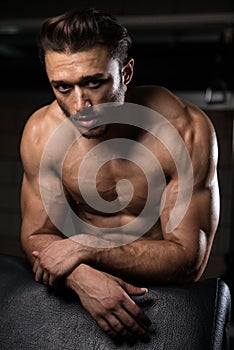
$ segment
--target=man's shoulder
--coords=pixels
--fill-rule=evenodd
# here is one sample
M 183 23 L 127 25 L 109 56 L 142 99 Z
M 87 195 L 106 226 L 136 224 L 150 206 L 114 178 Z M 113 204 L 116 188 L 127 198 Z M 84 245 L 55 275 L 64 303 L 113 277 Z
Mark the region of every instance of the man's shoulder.
M 59 107 L 55 101 L 48 105 L 44 106 L 37 110 L 30 116 L 25 125 L 22 135 L 20 146 L 20 151 L 22 160 L 29 158 L 30 159 L 33 157 L 35 160 L 40 158 L 41 153 L 47 141 L 51 134 L 62 121 L 62 113 Z
M 27 128 L 39 130 L 45 126 L 45 125 L 54 124 L 58 123 L 62 116 L 62 112 L 56 101 L 51 102 L 53 103 L 44 106 L 40 108 L 33 112 L 33 113 L 29 118 L 26 123 L 25 128 Z
M 166 88 L 161 86 L 153 85 L 146 85 L 142 86 L 132 87 L 129 93 L 129 102 L 141 104 L 159 113 L 171 123 L 180 131 L 186 128 L 187 130 L 193 128 L 197 129 L 202 128 L 203 130 L 206 124 L 207 130 L 212 129 L 212 125 L 209 119 L 205 113 L 197 106 L 188 101 L 182 100 L 172 92 Z
M 25 138 L 28 139 L 33 139 L 35 144 L 39 139 L 44 138 L 60 124 L 63 118 L 61 110 L 56 101 L 55 101 L 50 104 L 42 107 L 35 111 L 29 118 L 26 123 L 24 128 L 22 138 L 22 142 Z
M 182 100 L 166 88 L 159 86 L 140 86 L 135 88 L 131 92 L 132 102 L 144 105 L 152 109 L 158 113 L 170 123 L 174 127 L 188 149 L 191 155 L 202 162 L 206 159 L 216 158 L 217 143 L 215 131 L 212 122 L 203 110 L 188 101 Z
M 137 103 L 152 109 L 161 114 L 166 118 L 172 118 L 176 116 L 181 113 L 181 112 L 185 107 L 185 103 L 180 99 L 172 92 L 166 88 L 162 86 L 154 85 L 144 85 L 140 86 L 137 86 L 129 89 L 128 100 L 133 103 Z

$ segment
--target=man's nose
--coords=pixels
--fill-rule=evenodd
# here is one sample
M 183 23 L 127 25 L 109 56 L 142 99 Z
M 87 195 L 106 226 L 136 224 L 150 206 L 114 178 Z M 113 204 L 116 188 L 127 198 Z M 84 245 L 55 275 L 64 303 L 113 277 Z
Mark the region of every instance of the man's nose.
M 83 109 L 87 107 L 91 104 L 86 95 L 84 91 L 85 90 L 80 87 L 76 86 L 74 90 L 74 106 L 76 113 L 81 111 Z

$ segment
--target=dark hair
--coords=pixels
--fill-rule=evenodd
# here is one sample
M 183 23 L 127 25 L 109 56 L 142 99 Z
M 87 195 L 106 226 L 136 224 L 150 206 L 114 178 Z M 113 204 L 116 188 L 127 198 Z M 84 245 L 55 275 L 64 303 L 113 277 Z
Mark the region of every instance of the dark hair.
M 109 14 L 104 13 L 92 8 L 85 10 L 80 10 L 76 9 L 70 10 L 61 15 L 47 19 L 42 25 L 38 40 L 40 60 L 44 63 L 46 51 L 54 51 L 62 53 L 74 53 L 88 49 L 96 45 L 101 45 L 105 47 L 109 50 L 110 57 L 117 58 L 123 65 L 128 57 L 131 44 L 131 38 L 126 28 L 121 25 L 117 22 L 116 18 Z

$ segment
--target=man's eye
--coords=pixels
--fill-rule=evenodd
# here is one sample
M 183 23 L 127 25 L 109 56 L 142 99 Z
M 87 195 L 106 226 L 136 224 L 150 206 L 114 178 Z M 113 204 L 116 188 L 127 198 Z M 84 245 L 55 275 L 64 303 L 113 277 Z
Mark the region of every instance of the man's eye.
M 101 86 L 104 82 L 104 80 L 92 80 L 94 81 L 89 81 L 87 84 L 88 87 L 91 88 L 97 88 Z
M 57 85 L 56 88 L 57 90 L 63 93 L 65 93 L 71 90 L 71 86 L 69 85 L 64 84 L 62 85 Z

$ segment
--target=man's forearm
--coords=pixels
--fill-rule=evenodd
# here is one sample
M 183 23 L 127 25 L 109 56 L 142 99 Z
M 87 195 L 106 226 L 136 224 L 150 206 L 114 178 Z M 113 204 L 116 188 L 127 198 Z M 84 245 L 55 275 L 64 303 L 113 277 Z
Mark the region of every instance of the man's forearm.
M 191 281 L 197 278 L 200 272 L 198 268 L 200 265 L 187 254 L 185 248 L 174 242 L 163 240 L 158 241 L 154 240 L 144 239 L 139 240 L 126 245 L 110 248 L 96 248 L 89 246 L 88 241 L 86 246 L 79 244 L 79 235 L 69 239 L 64 239 L 60 236 L 54 235 L 40 234 L 42 235 L 32 235 L 27 245 L 27 254 L 32 263 L 34 262 L 32 254 L 34 250 L 40 251 L 44 249 L 46 252 L 47 266 L 49 271 L 54 273 L 53 265 L 62 267 L 66 266 L 66 271 L 71 271 L 76 267 L 83 263 L 89 265 L 98 270 L 110 273 L 132 283 L 147 283 L 154 284 L 160 282 L 186 282 Z M 54 241 L 60 241 L 64 241 L 58 244 Z
M 146 283 L 169 282 L 187 282 L 195 279 L 197 274 L 195 263 L 189 260 L 184 248 L 180 245 L 173 242 L 161 240 L 160 241 L 146 240 L 140 240 L 127 245 L 109 249 L 94 249 L 92 254 L 90 255 L 88 263 L 96 268 L 115 275 L 131 282 Z
M 28 238 L 23 235 L 21 237 L 21 241 L 22 247 L 28 259 L 33 266 L 33 262 L 34 264 L 35 259 L 32 254 L 33 251 L 41 251 L 52 243 L 56 241 L 61 240 L 63 239 L 61 235 L 50 233 L 37 233 L 30 235 Z

